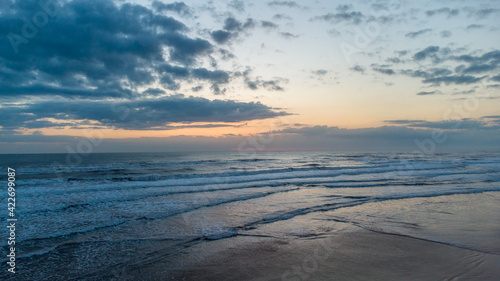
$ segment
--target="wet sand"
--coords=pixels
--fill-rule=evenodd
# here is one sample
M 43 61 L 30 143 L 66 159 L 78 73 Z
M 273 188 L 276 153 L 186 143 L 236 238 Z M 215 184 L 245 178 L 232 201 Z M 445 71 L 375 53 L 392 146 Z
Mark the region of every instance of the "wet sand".
M 296 238 L 281 238 L 246 236 L 240 236 L 198 244 L 185 250 L 174 256 L 144 264 L 137 268 L 129 268 L 122 277 L 126 276 L 128 280 L 310 280 L 482 280 L 500 280 L 500 256 L 430 241 L 398 235 L 374 232 L 349 225 L 346 230 L 334 233 L 325 233 L 319 236 Z

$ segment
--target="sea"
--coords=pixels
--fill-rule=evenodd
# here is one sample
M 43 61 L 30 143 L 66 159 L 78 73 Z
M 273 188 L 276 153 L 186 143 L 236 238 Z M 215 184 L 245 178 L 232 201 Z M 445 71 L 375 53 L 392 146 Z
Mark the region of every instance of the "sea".
M 126 268 L 132 268 L 180 254 L 185 249 L 197 245 L 244 235 L 256 235 L 296 239 L 313 236 L 326 231 L 326 220 L 341 221 L 361 228 L 422 239 L 486 253 L 500 255 L 500 153 L 492 152 L 445 153 L 428 155 L 420 153 L 314 152 L 233 152 L 126 153 L 96 153 L 85 155 L 61 154 L 36 154 L 0 155 L 0 167 L 3 189 L 1 212 L 5 226 L 8 218 L 15 218 L 16 275 L 7 272 L 9 231 L 4 225 L 1 280 L 98 280 Z M 15 170 L 15 203 L 14 216 L 10 217 L 7 208 L 8 168 Z

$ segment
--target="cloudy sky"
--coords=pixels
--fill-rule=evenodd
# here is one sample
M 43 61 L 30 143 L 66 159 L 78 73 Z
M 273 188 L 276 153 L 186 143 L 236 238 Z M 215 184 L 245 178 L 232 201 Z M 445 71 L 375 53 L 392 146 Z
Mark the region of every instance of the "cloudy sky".
M 0 0 L 0 153 L 90 151 L 265 150 L 405 150 L 431 152 L 452 149 L 500 149 L 500 1 L 413 1 L 391 0 L 356 1 L 187 1 L 183 2 L 87 0 L 61 1 L 30 1 Z

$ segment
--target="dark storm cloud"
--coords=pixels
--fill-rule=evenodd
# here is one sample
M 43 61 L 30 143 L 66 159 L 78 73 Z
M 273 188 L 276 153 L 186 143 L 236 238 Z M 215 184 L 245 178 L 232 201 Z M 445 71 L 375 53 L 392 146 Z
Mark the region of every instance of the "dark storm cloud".
M 457 16 L 459 14 L 459 10 L 457 9 L 452 9 L 445 7 L 443 8 L 432 10 L 428 10 L 425 12 L 427 16 L 432 17 L 430 16 L 438 15 L 442 15 L 440 14 L 446 15 L 449 17 Z
M 4 67 L 0 68 L 0 95 L 54 95 L 102 98 L 133 95 L 127 88 L 151 84 L 156 81 L 168 85 L 168 89 L 177 89 L 179 82 L 189 80 L 189 69 L 199 60 L 206 58 L 213 50 L 213 46 L 206 40 L 199 38 L 191 38 L 184 33 L 190 30 L 181 22 L 173 18 L 155 13 L 151 10 L 139 5 L 126 3 L 118 5 L 111 1 L 90 0 L 61 2 L 51 8 L 57 16 L 51 17 L 45 26 L 31 30 L 22 19 L 32 19 L 35 12 L 41 9 L 35 5 L 29 5 L 24 1 L 15 1 L 7 3 L 0 20 L 0 30 L 9 36 L 0 37 L 0 64 Z M 164 4 L 156 1 L 154 5 L 159 10 L 171 9 L 180 12 L 187 11 L 183 3 Z M 165 72 L 164 64 L 172 62 L 185 68 L 183 74 Z M 33 34 L 28 34 L 26 30 L 30 30 Z
M 20 106 L 0 108 L 0 115 L 6 117 L 0 120 L 0 125 L 7 129 L 26 128 L 41 128 L 42 120 L 45 127 L 58 127 L 63 125 L 38 119 L 54 118 L 64 123 L 73 120 L 95 121 L 95 125 L 112 127 L 122 129 L 141 129 L 162 128 L 170 123 L 181 122 L 189 123 L 196 122 L 236 122 L 276 117 L 289 114 L 282 111 L 278 112 L 260 103 L 248 103 L 231 101 L 215 100 L 211 101 L 205 98 L 187 97 L 180 95 L 176 95 L 155 99 L 147 99 L 136 101 L 56 101 L 27 104 Z
M 172 11 L 184 16 L 192 16 L 192 11 L 190 7 L 184 3 L 182 2 L 176 2 L 167 4 L 157 1 L 152 2 L 152 6 L 155 10 L 159 12 L 168 11 Z
M 411 38 L 415 38 L 423 34 L 428 33 L 432 31 L 432 29 L 422 29 L 424 30 L 420 30 L 415 32 L 410 32 L 404 35 L 407 37 Z

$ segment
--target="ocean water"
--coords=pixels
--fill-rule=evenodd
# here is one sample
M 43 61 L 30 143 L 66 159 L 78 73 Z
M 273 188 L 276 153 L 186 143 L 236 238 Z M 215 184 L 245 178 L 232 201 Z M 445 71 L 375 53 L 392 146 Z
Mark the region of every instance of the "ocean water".
M 16 170 L 16 218 L 17 279 L 4 270 L 0 275 L 2 280 L 96 280 L 110 272 L 117 275 L 120 269 L 133 267 L 178 255 L 182 250 L 198 244 L 245 235 L 296 238 L 313 237 L 325 231 L 329 221 L 344 222 L 361 228 L 424 239 L 486 253 L 500 254 L 500 153 L 453 153 L 433 155 L 394 153 L 282 152 L 230 152 L 226 153 L 141 153 L 73 155 L 61 154 L 27 155 L 1 155 L 0 166 L 5 181 L 7 166 Z M 3 253 L 2 265 L 8 260 Z

